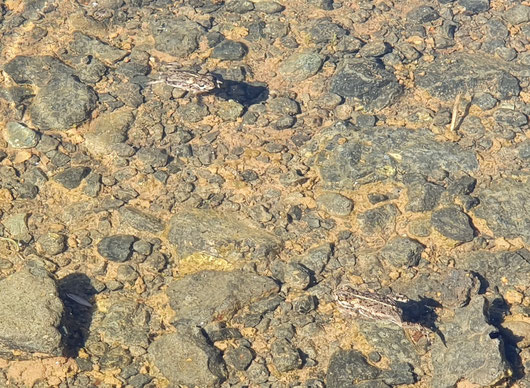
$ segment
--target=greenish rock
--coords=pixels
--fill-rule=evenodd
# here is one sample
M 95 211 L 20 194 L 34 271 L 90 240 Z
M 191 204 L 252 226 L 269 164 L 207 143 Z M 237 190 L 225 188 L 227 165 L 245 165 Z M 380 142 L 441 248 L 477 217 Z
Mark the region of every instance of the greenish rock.
M 281 246 L 281 242 L 277 237 L 250 221 L 238 219 L 236 213 L 220 213 L 212 210 L 200 209 L 191 209 L 178 212 L 171 220 L 168 236 L 169 242 L 175 245 L 181 257 L 186 257 L 194 253 L 204 253 L 216 257 L 235 260 L 247 256 L 257 259 L 268 259 L 276 256 Z
M 8 143 L 10 147 L 18 149 L 32 148 L 36 146 L 39 140 L 39 136 L 37 132 L 17 122 L 8 122 L 4 134 L 4 138 Z
M 31 241 L 32 237 L 27 226 L 27 219 L 30 213 L 18 213 L 6 217 L 4 221 L 2 222 L 5 228 L 9 235 L 12 239 L 20 241 L 27 242 Z
M 322 66 L 323 60 L 317 53 L 311 52 L 302 52 L 300 53 L 296 53 L 287 58 L 279 67 L 279 73 L 285 78 L 294 82 L 300 82 L 316 74 Z
M 234 121 L 238 119 L 242 115 L 244 110 L 244 106 L 232 100 L 227 101 L 221 101 L 216 105 L 218 105 L 217 116 L 218 116 L 225 121 Z
M 134 122 L 134 116 L 129 108 L 125 108 L 114 112 L 102 115 L 97 118 L 91 123 L 89 131 L 85 134 L 85 145 L 89 151 L 97 155 L 106 155 L 111 152 L 113 146 L 123 142 L 127 139 L 127 133 L 131 124 Z
M 53 79 L 50 83 L 40 89 L 37 93 L 29 109 L 29 114 L 34 125 L 42 130 L 65 130 L 82 123 L 90 117 L 90 113 L 95 109 L 96 105 L 97 97 L 95 93 L 91 88 L 80 82 L 79 83 L 74 76 Z

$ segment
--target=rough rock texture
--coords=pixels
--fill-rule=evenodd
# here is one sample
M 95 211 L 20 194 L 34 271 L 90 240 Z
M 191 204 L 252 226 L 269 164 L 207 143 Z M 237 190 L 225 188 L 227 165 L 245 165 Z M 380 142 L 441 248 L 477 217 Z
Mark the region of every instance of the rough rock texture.
M 485 219 L 491 229 L 500 236 L 511 238 L 522 237 L 525 242 L 530 244 L 530 204 L 528 200 L 530 193 L 530 180 L 526 179 L 522 182 L 510 179 L 503 179 L 496 182 L 489 187 L 479 192 L 480 204 L 475 210 L 475 214 L 479 217 Z
M 520 90 L 519 82 L 515 75 L 522 71 L 522 68 L 495 58 L 484 57 L 478 62 L 474 56 L 466 54 L 456 54 L 448 56 L 441 56 L 435 61 L 418 68 L 416 75 L 416 81 L 418 86 L 426 90 L 435 97 L 447 100 L 454 99 L 458 93 L 471 93 L 475 91 L 488 92 L 498 99 L 505 100 L 518 95 Z
M 172 283 L 167 290 L 171 308 L 176 312 L 175 320 L 188 320 L 197 325 L 203 325 L 214 320 L 219 320 L 223 321 L 230 320 L 234 313 L 245 305 L 278 292 L 278 286 L 271 278 L 241 271 L 224 272 L 218 271 L 202 271 L 195 274 L 189 275 Z
M 97 98 L 93 90 L 77 80 L 73 77 L 59 78 L 51 80 L 49 84 L 40 89 L 34 99 L 29 109 L 29 113 L 34 125 L 41 130 L 61 130 L 68 129 L 75 125 L 82 123 L 89 118 L 90 114 L 95 107 Z
M 333 77 L 331 91 L 343 97 L 352 97 L 359 101 L 366 109 L 371 110 L 381 109 L 392 103 L 402 92 L 402 88 L 393 74 L 390 72 L 379 62 L 367 59 L 349 59 L 341 65 Z
M 122 221 L 128 224 L 137 230 L 146 231 L 153 233 L 161 232 L 164 228 L 164 223 L 158 218 L 152 215 L 146 213 L 138 209 L 131 207 L 122 207 L 119 211 Z
M 517 251 L 495 252 L 484 251 L 478 250 L 474 252 L 470 252 L 463 255 L 459 255 L 457 259 L 457 268 L 475 272 L 486 278 L 490 285 L 498 287 L 502 289 L 506 287 L 521 287 L 528 283 L 528 273 L 530 273 L 530 252 L 526 249 L 522 249 Z
M 118 343 L 125 346 L 138 346 L 146 349 L 149 343 L 148 338 L 149 333 L 148 324 L 150 316 L 145 306 L 140 305 L 130 300 L 125 300 L 122 298 L 113 298 L 109 308 L 101 322 L 101 326 L 100 333 L 105 342 L 112 344 Z
M 28 267 L 0 281 L 0 328 L 0 355 L 10 358 L 14 356 L 13 351 L 22 351 L 22 354 L 17 353 L 16 358 L 27 358 L 31 357 L 25 352 L 36 352 L 56 356 L 61 355 L 61 335 L 59 331 L 59 327 L 64 306 L 58 296 L 55 282 L 46 270 L 36 263 L 30 263 Z
M 490 335 L 498 330 L 487 322 L 487 302 L 483 296 L 476 296 L 471 301 L 468 306 L 458 309 L 452 322 L 444 324 L 440 328 L 444 335 L 447 347 L 438 339 L 435 345 L 432 354 L 434 371 L 433 384 L 434 388 L 451 387 L 462 379 L 481 386 L 492 386 L 507 375 L 509 367 L 504 356 L 503 342 L 499 339 Z
M 124 141 L 127 137 L 127 132 L 134 119 L 134 115 L 127 109 L 117 110 L 117 111 L 99 116 L 99 117 L 91 122 L 89 131 L 86 135 L 85 146 L 89 151 L 99 155 L 104 154 L 111 152 L 113 144 L 118 144 Z
M 178 213 L 170 220 L 169 241 L 177 247 L 180 256 L 184 257 L 197 252 L 205 253 L 217 257 L 223 257 L 228 253 L 242 253 L 248 250 L 255 259 L 267 258 L 274 256 L 280 247 L 280 242 L 276 237 L 260 229 L 255 225 L 247 221 L 239 221 L 235 214 L 228 213 L 222 214 L 214 211 L 202 210 L 191 210 Z
M 211 345 L 205 338 L 200 329 L 193 327 L 189 329 L 179 325 L 179 329 L 177 333 L 163 335 L 154 341 L 149 347 L 148 351 L 158 369 L 169 379 L 172 384 L 181 385 L 207 387 L 213 387 L 225 379 L 226 375 L 226 368 L 224 362 L 218 349 Z
M 308 147 L 310 151 L 315 153 L 314 164 L 319 169 L 321 177 L 326 185 L 335 188 L 353 189 L 363 185 L 392 178 L 401 174 L 416 172 L 428 177 L 434 171 L 441 169 L 451 172 L 463 171 L 472 172 L 478 168 L 478 163 L 474 153 L 464 149 L 455 144 L 446 142 L 437 142 L 431 132 L 419 130 L 415 131 L 380 127 L 359 132 L 350 132 L 344 133 L 338 128 L 330 127 L 317 135 Z

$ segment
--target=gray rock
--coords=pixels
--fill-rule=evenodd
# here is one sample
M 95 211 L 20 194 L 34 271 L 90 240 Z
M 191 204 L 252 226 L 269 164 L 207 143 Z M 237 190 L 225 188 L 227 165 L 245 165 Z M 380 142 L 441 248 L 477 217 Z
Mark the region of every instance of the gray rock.
M 57 139 L 51 136 L 47 135 L 41 135 L 40 141 L 39 142 L 36 148 L 41 152 L 46 153 L 53 151 L 57 149 L 60 143 Z
M 405 293 L 410 297 L 414 299 L 422 299 L 430 298 L 437 301 L 446 308 L 454 308 L 466 306 L 473 296 L 478 294 L 481 284 L 479 277 L 478 272 L 459 269 L 451 268 L 443 273 L 432 272 L 420 274 L 414 278 L 413 284 L 409 279 L 403 278 L 392 284 L 392 289 L 397 292 Z M 460 260 L 465 260 L 465 256 L 457 259 Z
M 6 128 L 4 134 L 4 138 L 7 142 L 10 147 L 18 149 L 33 148 L 38 144 L 39 138 L 38 133 L 27 127 L 17 122 L 11 121 L 7 123 Z
M 509 375 L 509 366 L 504 356 L 503 345 L 499 338 L 490 335 L 498 329 L 488 323 L 487 312 L 487 302 L 483 296 L 477 295 L 471 301 L 468 306 L 456 310 L 454 318 L 452 322 L 441 325 L 440 329 L 445 336 L 446 346 L 439 340 L 434 344 L 432 352 L 432 360 L 434 372 L 433 381 L 433 388 L 447 388 L 452 387 L 459 381 L 464 379 L 480 386 L 492 386 Z
M 425 212 L 434 209 L 437 205 L 444 190 L 444 188 L 435 184 L 428 182 L 423 179 L 416 179 L 412 181 L 405 181 L 407 188 L 407 197 L 408 199 L 407 210 L 414 212 Z
M 131 362 L 132 358 L 129 352 L 125 349 L 119 346 L 111 349 L 105 352 L 100 359 L 98 363 L 102 370 L 120 368 L 118 369 L 123 369 L 127 367 Z
M 359 51 L 359 55 L 366 58 L 376 58 L 381 57 L 391 51 L 391 47 L 388 43 L 380 41 L 373 41 L 365 44 Z
M 366 184 L 387 180 L 398 175 L 402 170 L 408 174 L 416 173 L 428 178 L 435 171 L 443 170 L 453 173 L 461 171 L 471 173 L 478 168 L 478 162 L 474 153 L 464 149 L 454 143 L 440 142 L 435 139 L 431 132 L 420 130 L 414 131 L 381 127 L 368 128 L 360 132 L 349 131 L 343 132 L 338 128 L 332 126 L 321 131 L 311 142 L 306 145 L 305 154 L 310 156 L 310 163 L 317 167 L 326 187 L 335 190 L 345 189 L 350 190 Z
M 406 332 L 400 326 L 386 322 L 380 322 L 364 319 L 359 326 L 360 333 L 368 342 L 372 348 L 389 360 L 391 369 L 397 369 L 404 364 L 416 365 L 420 365 L 420 358 Z M 412 378 L 412 371 L 407 370 L 408 379 Z M 413 314 L 410 308 L 406 310 L 408 315 Z
M 65 251 L 66 249 L 66 238 L 64 235 L 52 232 L 48 232 L 40 237 L 37 241 L 38 245 L 44 254 L 50 256 L 56 255 Z
M 263 362 L 254 361 L 247 370 L 247 376 L 249 380 L 257 384 L 266 383 L 270 375 L 269 371 Z
M 285 115 L 289 115 L 291 116 L 300 113 L 300 107 L 298 103 L 293 99 L 285 97 L 279 97 L 272 99 L 268 102 L 268 106 L 271 111 L 277 114 Z
M 137 346 L 147 349 L 149 342 L 149 320 L 150 315 L 146 307 L 135 302 L 116 295 L 111 297 L 108 309 L 98 326 L 98 332 L 101 334 L 103 341 L 112 345 L 119 344 L 125 347 Z
M 136 238 L 130 235 L 116 235 L 112 236 L 108 236 L 104 238 L 98 243 L 97 248 L 99 254 L 109 260 L 116 262 L 123 262 L 129 259 L 132 252 L 132 246 Z
M 166 378 L 175 386 L 182 385 L 189 386 L 212 387 L 216 386 L 225 379 L 227 375 L 225 365 L 218 349 L 208 343 L 204 336 L 198 328 L 187 328 L 179 327 L 179 331 L 175 333 L 164 335 L 155 340 L 149 347 L 148 353 L 153 359 L 154 363 Z
M 282 11 L 286 8 L 285 7 L 277 2 L 273 1 L 260 1 L 255 3 L 256 11 L 261 12 L 263 12 L 267 14 L 272 14 L 277 13 Z
M 331 22 L 331 20 L 327 18 L 322 18 L 320 19 L 316 19 L 307 30 L 308 35 L 313 42 L 318 44 L 321 43 L 325 43 L 330 41 L 339 39 L 348 34 L 348 32 L 346 29 L 335 23 Z
M 200 121 L 204 118 L 210 113 L 208 107 L 202 104 L 192 102 L 185 105 L 182 105 L 177 108 L 177 112 L 180 117 L 184 120 L 188 122 L 192 122 L 194 123 Z
M 336 193 L 324 193 L 317 198 L 317 204 L 330 214 L 334 216 L 340 216 L 344 217 L 349 215 L 353 209 L 354 204 L 352 200 L 340 194 Z
M 217 109 L 216 113 L 222 120 L 227 121 L 235 121 L 242 116 L 243 112 L 245 111 L 245 107 L 241 104 L 232 100 L 227 101 L 219 101 L 216 105 L 216 109 Z
M 134 117 L 132 113 L 129 109 L 122 109 L 111 113 L 103 114 L 91 122 L 89 131 L 85 135 L 85 145 L 88 150 L 98 155 L 107 155 L 112 151 L 112 147 L 123 142 L 127 139 L 127 133 L 129 128 L 134 121 Z
M 93 56 L 108 65 L 113 65 L 124 58 L 128 54 L 126 50 L 119 49 L 101 41 L 99 39 L 86 35 L 79 31 L 75 31 L 73 35 L 74 38 L 69 45 L 70 53 L 85 56 Z
M 439 281 L 438 294 L 440 297 L 442 305 L 446 307 L 462 307 L 468 304 L 472 297 L 478 293 L 481 283 L 475 273 L 456 269 L 451 269 L 446 273 L 442 274 Z M 459 267 L 461 266 L 459 262 Z
M 476 105 L 483 110 L 488 110 L 493 109 L 496 105 L 498 101 L 491 94 L 487 93 L 478 93 L 480 94 L 474 96 L 472 100 L 472 103 Z
M 199 47 L 198 41 L 205 32 L 204 27 L 194 22 L 187 19 L 163 18 L 159 18 L 151 25 L 153 34 L 155 38 L 155 47 L 156 49 L 178 57 L 187 57 Z
M 284 115 L 273 122 L 273 127 L 277 130 L 283 130 L 288 129 L 293 127 L 297 120 L 293 117 L 288 115 Z
M 387 261 L 392 265 L 396 267 L 406 266 L 408 267 L 417 266 L 421 258 L 421 254 L 425 247 L 417 241 L 409 238 L 397 236 L 391 239 L 383 248 L 380 252 L 381 257 Z
M 219 44 L 215 47 L 212 53 L 212 58 L 215 58 L 223 60 L 240 60 L 246 55 L 248 50 L 246 46 L 242 43 L 230 40 L 224 40 Z
M 494 116 L 495 119 L 498 123 L 515 127 L 520 127 L 524 126 L 528 123 L 528 119 L 526 115 L 520 112 L 514 110 L 506 109 L 500 109 L 495 111 Z
M 377 110 L 388 106 L 394 102 L 402 93 L 402 87 L 398 82 L 394 74 L 385 69 L 379 62 L 369 59 L 349 59 L 342 62 L 338 67 L 332 79 L 331 93 L 332 92 L 343 97 L 351 97 L 359 101 L 367 110 Z
M 481 190 L 478 194 L 480 205 L 475 208 L 475 215 L 486 220 L 489 228 L 494 232 L 496 237 L 516 238 L 521 237 L 526 243 L 530 243 L 530 209 L 528 199 L 530 195 L 530 185 L 526 182 L 520 182 L 514 179 L 505 178 L 491 183 L 490 187 Z
M 315 296 L 311 295 L 305 295 L 300 297 L 293 300 L 293 310 L 299 314 L 307 314 L 316 309 L 317 305 L 317 300 Z
M 54 176 L 53 179 L 64 187 L 70 190 L 77 188 L 81 183 L 84 178 L 90 173 L 90 169 L 88 167 L 84 167 L 78 166 L 80 167 L 70 167 L 59 173 Z
M 30 183 L 39 187 L 42 187 L 48 180 L 48 178 L 46 174 L 43 170 L 38 167 L 29 167 L 23 175 L 23 178 L 25 182 Z
M 431 217 L 431 222 L 434 228 L 435 229 L 444 236 L 460 242 L 468 242 L 474 239 L 474 231 L 469 217 L 458 209 L 453 207 L 440 209 L 434 212 Z
M 300 82 L 316 74 L 321 68 L 323 61 L 319 54 L 309 51 L 305 51 L 303 52 L 293 54 L 283 61 L 279 68 L 279 73 L 285 78 L 292 82 Z
M 207 144 L 202 146 L 196 147 L 194 149 L 194 153 L 198 160 L 204 165 L 209 165 L 213 163 L 216 157 L 216 152 L 213 146 L 209 144 Z
M 58 296 L 55 282 L 50 276 L 48 272 L 38 264 L 31 263 L 28 267 L 0 281 L 0 328 L 0 354 L 4 357 L 13 358 L 13 352 L 18 350 L 24 352 L 14 358 L 26 358 L 31 357 L 28 353 L 37 352 L 55 356 L 61 355 L 61 335 L 58 329 L 60 324 L 64 306 Z
M 525 249 L 514 252 L 499 252 L 481 251 L 469 252 L 463 255 L 459 255 L 456 261 L 457 268 L 474 272 L 481 275 L 485 279 L 491 287 L 497 287 L 502 290 L 517 288 L 522 287 L 528 283 L 528 275 L 530 272 L 530 252 Z
M 113 87 L 112 91 L 118 98 L 121 101 L 128 107 L 137 108 L 144 102 L 144 98 L 141 92 L 141 89 L 139 85 L 129 82 L 122 82 Z
M 490 1 L 488 0 L 458 0 L 459 5 L 463 6 L 469 14 L 475 14 L 488 11 L 490 7 Z
M 241 14 L 249 12 L 253 10 L 254 10 L 254 3 L 248 0 L 229 0 L 228 2 L 227 0 L 225 7 L 227 12 L 233 12 Z
M 395 223 L 396 216 L 400 213 L 397 207 L 393 204 L 388 204 L 367 211 L 359 214 L 358 217 L 358 221 L 364 233 L 368 234 L 372 234 L 381 232 L 391 227 L 391 225 Z
M 56 167 L 61 167 L 65 166 L 69 163 L 70 163 L 71 159 L 70 157 L 62 152 L 53 150 L 46 155 L 50 158 L 51 163 Z
M 298 290 L 302 290 L 307 288 L 311 282 L 311 275 L 307 268 L 302 265 L 298 263 L 290 262 L 292 263 L 285 263 L 281 262 L 279 265 L 275 263 L 273 270 L 274 277 L 279 279 L 283 282 L 289 287 Z
M 166 165 L 169 157 L 166 151 L 162 149 L 143 147 L 138 150 L 136 154 L 139 160 L 145 164 L 154 167 L 162 167 Z
M 18 84 L 33 84 L 39 87 L 43 87 L 55 79 L 60 78 L 67 78 L 75 73 L 73 69 L 67 66 L 54 57 L 48 56 L 16 56 L 4 66 L 3 70 Z M 46 72 L 42 70 L 46 68 Z
M 221 213 L 210 210 L 185 210 L 176 214 L 170 221 L 170 229 L 168 235 L 169 241 L 177 247 L 180 257 L 184 257 L 197 252 L 202 252 L 213 256 L 237 259 L 238 257 L 250 255 L 255 259 L 271 258 L 276 255 L 281 246 L 281 242 L 276 237 L 248 221 L 238 220 L 236 214 L 228 213 Z
M 426 6 L 422 5 L 414 8 L 407 13 L 407 21 L 422 24 L 437 20 L 440 16 L 436 10 L 430 6 Z
M 287 372 L 296 369 L 300 368 L 302 365 L 302 360 L 299 352 L 288 340 L 284 339 L 278 339 L 271 344 L 271 354 L 273 359 L 273 363 L 276 368 L 279 372 Z
M 381 371 L 368 363 L 361 353 L 355 350 L 343 350 L 341 349 L 332 354 L 326 374 L 326 386 L 332 388 L 342 388 L 351 387 L 353 388 L 366 387 L 363 382 L 371 381 L 372 387 L 377 388 L 382 388 L 386 386 L 382 381 L 377 381 L 377 377 L 380 375 Z
M 530 140 L 527 140 L 520 143 L 517 148 L 518 148 L 518 154 L 521 159 L 530 159 Z
M 39 191 L 38 187 L 28 182 L 22 182 L 24 183 L 16 184 L 15 189 L 17 194 L 17 198 L 24 199 L 34 199 L 37 195 Z
M 74 77 L 64 77 L 51 80 L 49 84 L 39 89 L 29 109 L 29 113 L 33 124 L 41 130 L 61 130 L 68 129 L 75 125 L 80 124 L 89 118 L 91 112 L 95 109 L 97 98 L 93 90 L 75 79 Z
M 444 100 L 454 100 L 458 93 L 488 92 L 496 98 L 501 100 L 505 100 L 518 95 L 520 91 L 518 76 L 523 74 L 524 67 L 513 64 L 508 64 L 500 59 L 484 57 L 483 54 L 479 57 L 469 54 L 452 54 L 454 55 L 441 56 L 432 63 L 419 66 L 415 74 L 416 83 L 419 87 L 428 91 L 431 95 Z
M 525 23 L 530 21 L 530 7 L 522 4 L 516 4 L 502 14 L 505 20 L 514 25 Z
M 93 198 L 97 197 L 101 190 L 101 174 L 95 173 L 96 172 L 91 172 L 87 177 L 85 180 L 86 184 L 83 189 L 83 193 Z
M 171 308 L 176 312 L 174 320 L 188 320 L 197 325 L 204 325 L 214 320 L 230 320 L 235 313 L 242 307 L 252 302 L 278 292 L 279 288 L 273 280 L 267 277 L 241 271 L 224 272 L 216 271 L 202 271 L 172 282 L 167 291 Z
M 27 242 L 31 241 L 32 237 L 29 231 L 27 224 L 27 219 L 30 213 L 16 213 L 12 214 L 6 215 L 2 222 L 5 228 L 9 235 L 12 239 Z
M 229 349 L 225 351 L 224 358 L 227 364 L 231 366 L 236 370 L 243 371 L 247 369 L 253 361 L 254 357 L 252 350 L 245 346 L 240 346 L 236 348 Z
M 152 233 L 157 233 L 162 231 L 165 227 L 164 223 L 157 217 L 153 216 L 130 206 L 125 207 L 121 207 L 119 210 L 120 217 L 123 222 L 129 225 L 135 229 L 141 231 L 146 231 Z
M 298 259 L 299 262 L 315 274 L 320 274 L 330 259 L 333 253 L 332 244 L 326 243 L 322 245 L 314 248 L 313 248 L 306 252 L 303 256 Z

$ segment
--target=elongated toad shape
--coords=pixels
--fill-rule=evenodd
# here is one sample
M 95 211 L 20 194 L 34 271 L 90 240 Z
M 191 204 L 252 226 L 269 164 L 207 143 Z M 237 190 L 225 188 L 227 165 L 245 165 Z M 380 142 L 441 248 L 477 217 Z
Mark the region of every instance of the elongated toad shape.
M 200 74 L 195 72 L 184 70 L 179 70 L 173 62 L 166 65 L 166 70 L 160 75 L 160 79 L 155 81 L 149 82 L 149 84 L 163 83 L 186 91 L 194 95 L 207 93 L 221 86 L 221 82 L 213 75 L 208 73 L 206 74 Z

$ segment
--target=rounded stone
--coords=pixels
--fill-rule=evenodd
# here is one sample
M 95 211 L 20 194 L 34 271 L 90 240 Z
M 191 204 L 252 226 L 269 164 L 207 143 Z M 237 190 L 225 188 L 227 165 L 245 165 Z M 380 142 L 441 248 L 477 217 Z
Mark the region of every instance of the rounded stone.
M 131 255 L 133 243 L 135 242 L 135 237 L 131 235 L 115 235 L 103 238 L 99 243 L 97 247 L 98 253 L 109 260 L 116 262 L 123 262 L 129 259 Z
M 227 364 L 234 367 L 237 370 L 241 371 L 246 370 L 254 359 L 254 355 L 251 349 L 245 346 L 241 346 L 234 349 L 230 349 L 225 352 L 224 358 Z
M 473 240 L 474 236 L 474 231 L 469 217 L 457 208 L 443 208 L 432 213 L 431 222 L 433 226 L 438 232 L 444 236 L 460 242 L 468 242 Z
M 234 41 L 230 40 L 225 40 L 219 44 L 215 47 L 213 51 L 212 56 L 214 58 L 225 60 L 239 60 L 243 58 L 247 53 L 247 49 L 245 45 L 239 42 Z
M 39 238 L 37 242 L 40 249 L 47 255 L 51 256 L 56 255 L 65 251 L 66 247 L 66 237 L 63 235 L 51 232 L 49 232 Z
M 89 118 L 90 114 L 96 106 L 97 97 L 93 90 L 87 86 L 71 77 L 56 78 L 39 90 L 33 101 L 29 109 L 30 116 L 34 124 L 41 130 L 50 130 L 48 129 L 61 130 L 68 129 L 75 125 L 80 124 Z
M 90 172 L 90 168 L 78 166 L 79 167 L 72 167 L 68 168 L 54 176 L 53 179 L 64 187 L 71 190 L 76 188 L 80 185 L 82 181 Z
M 39 139 L 39 136 L 37 132 L 17 122 L 8 122 L 5 129 L 4 138 L 11 148 L 22 149 L 35 147 L 38 143 Z
M 287 58 L 279 67 L 279 73 L 284 77 L 294 82 L 299 82 L 308 78 L 316 74 L 321 68 L 323 61 L 321 57 L 317 53 L 311 52 L 303 52 L 294 54 Z
M 327 193 L 320 195 L 317 199 L 317 204 L 325 210 L 330 214 L 336 216 L 347 216 L 352 212 L 354 204 L 352 200 L 340 194 L 334 193 Z

